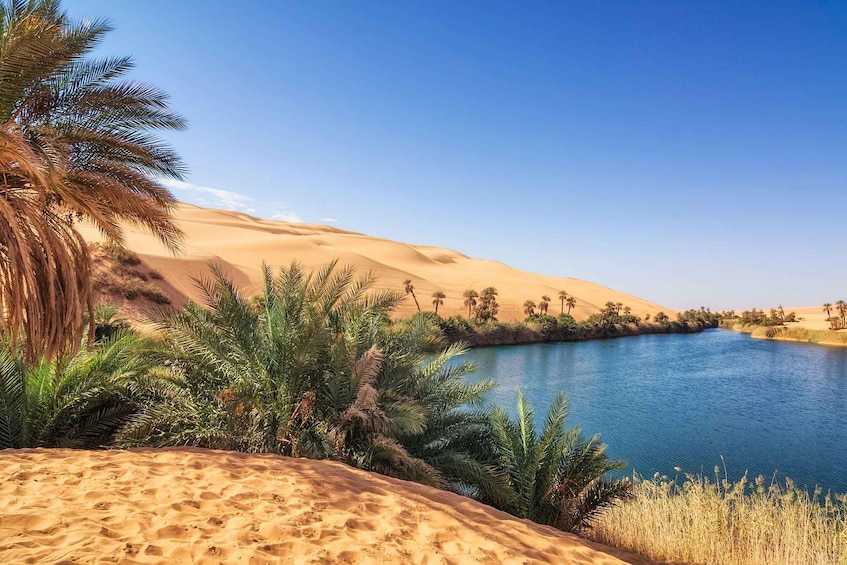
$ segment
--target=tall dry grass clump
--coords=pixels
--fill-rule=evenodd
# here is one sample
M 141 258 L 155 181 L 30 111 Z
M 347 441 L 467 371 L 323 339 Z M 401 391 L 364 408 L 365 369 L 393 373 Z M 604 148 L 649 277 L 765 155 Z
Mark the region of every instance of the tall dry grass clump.
M 635 489 L 636 497 L 611 509 L 598 519 L 590 536 L 597 541 L 632 551 L 658 560 L 727 565 L 847 565 L 847 495 L 823 495 L 819 489 L 811 494 L 798 488 L 788 479 L 784 485 L 768 485 L 760 475 L 751 486 L 746 476 L 736 483 L 721 479 L 717 467 L 715 480 L 689 474 L 680 482 L 664 476 L 638 482 Z

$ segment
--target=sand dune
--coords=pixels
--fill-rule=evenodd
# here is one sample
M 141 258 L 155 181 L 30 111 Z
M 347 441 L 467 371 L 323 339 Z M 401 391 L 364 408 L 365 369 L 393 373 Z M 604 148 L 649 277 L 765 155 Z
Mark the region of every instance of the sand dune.
M 0 486 L 0 563 L 428 563 L 545 563 L 590 565 L 649 564 L 645 559 L 520 519 L 451 493 L 350 468 L 339 463 L 196 449 L 105 451 L 42 450 L 0 450 L 0 459 L 6 478 Z
M 499 290 L 500 320 L 524 319 L 522 304 L 527 298 L 538 302 L 543 294 L 551 296 L 550 314 L 558 314 L 561 307 L 556 294 L 564 289 L 578 301 L 572 313 L 578 320 L 584 319 L 610 301 L 630 306 L 635 315 L 654 314 L 661 310 L 673 315 L 675 311 L 624 293 L 579 279 L 552 277 L 521 271 L 495 261 L 471 258 L 453 250 L 421 245 L 411 245 L 320 225 L 296 224 L 259 219 L 242 213 L 202 208 L 182 203 L 174 216 L 187 235 L 184 254 L 176 259 L 164 249 L 152 235 L 128 228 L 127 245 L 139 255 L 147 266 L 161 272 L 172 287 L 168 293 L 177 304 L 188 298 L 198 298 L 191 277 L 208 273 L 208 262 L 216 262 L 233 274 L 246 293 L 258 292 L 260 268 L 263 261 L 275 267 L 284 266 L 296 259 L 311 269 L 335 259 L 354 264 L 362 271 L 371 270 L 378 276 L 379 286 L 401 288 L 404 279 L 412 279 L 422 309 L 433 309 L 431 294 L 436 290 L 442 290 L 447 296 L 438 312 L 447 315 L 466 313 L 462 296 L 464 289 L 494 286 Z M 80 226 L 82 233 L 89 241 L 99 241 L 99 234 L 92 227 Z M 409 315 L 416 309 L 410 298 L 400 309 L 400 315 Z

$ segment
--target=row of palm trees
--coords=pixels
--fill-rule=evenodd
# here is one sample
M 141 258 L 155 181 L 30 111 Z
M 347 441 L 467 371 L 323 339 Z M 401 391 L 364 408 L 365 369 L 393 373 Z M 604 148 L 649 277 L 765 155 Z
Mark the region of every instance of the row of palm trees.
M 847 328 L 847 302 L 840 300 L 834 304 L 828 303 L 823 304 L 823 310 L 827 315 L 827 321 L 829 321 L 833 330 Z M 838 316 L 833 318 L 832 313 L 833 309 L 837 310 Z
M 496 316 L 496 298 L 499 292 L 493 287 L 487 287 L 480 293 L 470 287 L 463 292 L 464 305 L 467 309 L 467 319 L 490 319 Z M 536 306 L 540 315 L 546 315 L 552 298 L 544 294 L 537 305 L 533 300 L 528 300 L 523 303 L 524 313 L 528 316 L 535 315 Z M 575 298 L 569 295 L 563 290 L 558 293 L 561 303 L 560 315 L 564 313 L 564 305 L 568 305 L 567 314 L 570 315 L 571 309 L 575 307 L 577 303 Z M 410 278 L 403 281 L 404 292 L 413 298 L 418 312 L 422 311 L 414 291 L 415 288 Z M 443 291 L 437 290 L 432 293 L 432 302 L 435 314 L 437 314 L 439 306 L 443 306 L 446 295 Z
M 120 331 L 78 355 L 58 363 L 26 363 L 10 343 L 0 348 L 0 448 L 43 447 L 141 447 L 190 446 L 337 460 L 353 466 L 458 492 L 519 516 L 572 532 L 585 528 L 598 511 L 630 494 L 630 482 L 608 477 L 608 473 L 625 465 L 609 458 L 598 436 L 584 438 L 578 428 L 566 428 L 567 397 L 557 397 L 538 432 L 532 406 L 521 393 L 515 416 L 500 407 L 489 408 L 484 399 L 496 384 L 488 380 L 472 383 L 464 378 L 473 367 L 456 359 L 464 351 L 456 345 L 431 353 L 431 346 L 441 332 L 431 318 L 417 317 L 398 325 L 388 320 L 404 295 L 398 291 L 374 291 L 372 277 L 356 277 L 352 268 L 341 268 L 333 263 L 310 274 L 296 263 L 274 274 L 265 266 L 263 293 L 256 299 L 246 299 L 220 269 L 199 281 L 203 299 L 160 321 L 156 339 Z M 99 321 L 114 324 L 114 312 L 102 308 Z

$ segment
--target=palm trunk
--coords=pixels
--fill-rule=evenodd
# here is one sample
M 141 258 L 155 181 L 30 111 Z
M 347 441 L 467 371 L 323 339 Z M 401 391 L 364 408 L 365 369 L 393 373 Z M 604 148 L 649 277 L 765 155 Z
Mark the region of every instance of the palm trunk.
M 411 292 L 414 301 L 418 312 L 421 312 L 420 306 L 414 293 L 415 292 Z
M 569 305 L 567 314 L 570 315 L 571 307 L 570 305 Z
M 562 298 L 561 303 L 560 316 L 563 312 L 564 314 L 564 298 Z

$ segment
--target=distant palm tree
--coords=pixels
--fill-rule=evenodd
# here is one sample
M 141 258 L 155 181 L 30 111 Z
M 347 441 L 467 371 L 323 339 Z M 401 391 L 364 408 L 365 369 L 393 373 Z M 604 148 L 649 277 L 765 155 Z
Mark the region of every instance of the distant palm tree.
M 621 311 L 621 310 L 623 307 L 623 303 L 619 302 L 615 304 L 615 311 L 617 315 L 620 315 Z
M 847 313 L 847 304 L 844 300 L 839 300 L 835 304 L 840 315 L 841 319 L 841 328 L 845 328 L 845 316 Z
M 568 295 L 566 291 L 562 290 L 563 291 L 559 291 L 558 296 L 560 300 L 561 305 L 560 314 L 564 313 L 564 304 L 568 297 Z
M 414 286 L 409 278 L 404 281 L 404 287 L 406 294 L 411 294 L 416 305 L 417 311 L 420 312 L 421 310 L 414 291 Z
M 466 289 L 463 294 L 464 299 L 464 304 L 468 309 L 468 319 L 470 319 L 473 308 L 478 304 L 476 299 L 480 295 L 473 289 Z
M 523 305 L 524 312 L 526 316 L 530 316 L 534 315 L 536 306 L 535 302 L 532 300 L 526 300 Z
M 780 319 L 784 319 L 785 317 L 785 313 L 782 305 L 781 304 L 778 306 L 779 316 L 780 314 Z
M 628 316 L 631 315 L 631 308 L 628 306 L 623 309 L 623 311 L 624 315 Z
M 550 300 L 551 300 L 550 296 L 543 295 L 538 305 L 539 313 L 546 315 L 548 310 Z
M 577 303 L 575 298 L 573 296 L 569 296 L 566 301 L 568 308 L 567 314 L 570 315 L 571 309 L 575 307 Z
M 510 482 L 513 503 L 505 509 L 516 516 L 552 526 L 565 531 L 576 532 L 590 528 L 591 520 L 617 501 L 631 496 L 631 483 L 627 480 L 608 477 L 610 472 L 627 468 L 625 462 L 609 459 L 606 453 L 606 447 L 597 435 L 585 440 L 579 427 L 566 430 L 567 397 L 561 394 L 549 408 L 541 434 L 536 434 L 533 408 L 518 391 L 517 417 L 514 421 L 504 409 L 498 406 L 491 415 L 494 437 Z
M 438 307 L 443 304 L 443 299 L 447 297 L 444 292 L 438 290 L 432 293 L 433 300 L 432 302 L 435 308 L 435 314 L 439 313 L 438 312 Z
M 823 309 L 826 313 L 827 315 L 827 319 L 831 318 L 831 310 L 833 305 L 830 303 L 827 303 L 823 304 Z
M 0 7 L 0 190 L 0 332 L 23 344 L 28 361 L 76 351 L 82 342 L 85 316 L 89 319 L 89 337 L 94 332 L 91 261 L 87 245 L 74 226 L 80 218 L 90 220 L 109 242 L 122 247 L 127 223 L 151 232 L 172 251 L 177 251 L 183 234 L 169 216 L 177 201 L 156 179 L 166 177 L 180 179 L 186 170 L 176 154 L 151 134 L 157 130 L 177 130 L 185 128 L 185 120 L 168 109 L 167 96 L 149 84 L 119 81 L 134 65 L 129 57 L 88 60 L 110 28 L 103 20 L 70 21 L 55 0 L 6 1 Z

